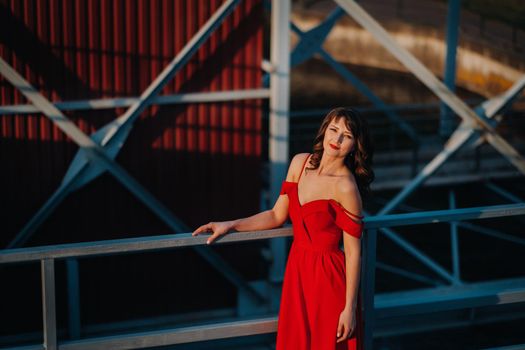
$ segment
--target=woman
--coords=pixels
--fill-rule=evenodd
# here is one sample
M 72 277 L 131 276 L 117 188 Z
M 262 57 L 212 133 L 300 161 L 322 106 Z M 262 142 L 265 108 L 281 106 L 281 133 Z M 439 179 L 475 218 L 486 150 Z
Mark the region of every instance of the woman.
M 205 232 L 213 232 L 207 241 L 208 245 L 230 230 L 247 231 L 271 229 L 283 225 L 289 215 L 293 223 L 294 239 L 289 254 L 283 283 L 277 330 L 277 350 L 302 350 L 355 349 L 360 348 L 360 314 L 357 296 L 360 270 L 360 239 L 362 232 L 362 200 L 369 192 L 369 186 L 375 177 L 371 167 L 373 150 L 370 141 L 367 123 L 355 110 L 347 108 L 336 108 L 329 112 L 324 119 L 314 142 L 313 154 L 301 153 L 293 157 L 286 178 L 283 182 L 280 195 L 273 208 L 249 217 L 225 222 L 211 222 L 196 229 L 192 236 Z M 343 236 L 344 254 L 338 247 Z

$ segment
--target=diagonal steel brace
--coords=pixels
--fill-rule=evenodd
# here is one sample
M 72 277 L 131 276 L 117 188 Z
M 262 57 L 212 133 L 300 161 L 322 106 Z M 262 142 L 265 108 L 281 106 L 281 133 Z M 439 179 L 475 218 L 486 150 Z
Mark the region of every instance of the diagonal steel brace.
M 407 50 L 402 47 L 389 35 L 387 31 L 353 0 L 333 0 L 342 8 L 357 22 L 366 29 L 393 55 L 411 72 L 424 84 L 433 92 L 452 110 L 467 123 L 470 128 L 485 131 L 487 140 L 490 143 L 522 173 L 525 174 L 525 160 L 514 147 L 513 147 L 495 131 L 488 119 L 484 115 L 477 114 L 452 92 L 427 68 L 414 56 Z
M 96 159 L 100 164 L 123 184 L 130 191 L 150 207 L 156 207 L 158 211 L 155 213 L 171 228 L 175 231 L 184 232 L 189 231 L 185 224 L 171 214 L 169 210 L 145 189 L 119 165 L 107 156 L 103 148 L 98 145 L 65 116 L 50 102 L 42 95 L 1 58 L 0 59 L 0 73 L 18 89 L 45 115 L 55 123 L 71 138 L 84 149 L 85 155 L 90 159 Z M 262 303 L 265 299 L 263 295 L 243 280 L 243 278 L 217 255 L 210 250 L 202 247 L 195 247 L 193 248 L 215 268 L 225 275 L 225 277 L 259 303 Z
M 297 65 L 317 54 L 327 63 L 340 75 L 366 97 L 406 134 L 417 146 L 420 142 L 419 137 L 413 127 L 398 116 L 396 112 L 391 109 L 363 82 L 342 64 L 333 58 L 322 46 L 323 42 L 330 32 L 338 19 L 345 13 L 339 6 L 332 11 L 324 22 L 306 32 L 303 31 L 292 22 L 290 23 L 292 31 L 299 36 L 300 40 L 292 52 L 291 62 L 293 67 Z
M 386 214 L 392 210 L 409 194 L 434 172 L 464 144 L 471 141 L 471 136 L 477 131 L 484 131 L 486 139 L 523 173 L 525 173 L 525 161 L 521 155 L 496 132 L 487 116 L 481 113 L 476 113 L 472 110 L 431 73 L 423 64 L 408 51 L 395 42 L 381 25 L 376 21 L 353 0 L 335 0 L 352 18 L 366 29 L 392 54 L 410 71 L 455 112 L 464 120 L 458 129 L 452 136 L 447 143 L 444 150 L 420 172 L 412 182 L 408 185 L 377 214 Z M 424 255 L 417 249 L 394 233 L 381 229 L 387 236 L 429 266 L 434 262 Z M 505 100 L 493 101 L 493 111 L 499 110 L 512 100 L 512 97 Z M 432 268 L 444 277 L 442 268 Z M 511 90 L 520 89 L 521 79 Z
M 79 129 L 51 103 L 40 94 L 0 57 L 0 72 L 16 87 L 41 111 L 79 145 L 80 149 L 73 162 L 61 185 L 41 212 L 47 216 L 69 192 L 76 188 L 77 181 L 89 181 L 91 177 L 95 177 L 107 170 L 135 195 L 149 207 L 171 228 L 175 231 L 189 231 L 186 226 L 113 160 L 116 156 L 129 132 L 133 122 L 177 71 L 188 61 L 191 56 L 221 22 L 223 18 L 234 9 L 239 0 L 231 0 L 223 4 L 220 8 L 168 66 L 141 96 L 137 102 L 131 106 L 125 114 L 98 131 L 90 138 Z M 196 247 L 197 252 L 228 278 L 232 282 L 259 303 L 264 301 L 264 296 L 258 291 L 245 282 L 241 276 L 215 253 L 201 247 Z M 28 237 L 28 230 L 19 235 L 11 242 L 10 247 L 15 246 Z M 43 215 L 37 216 L 37 220 L 33 220 L 29 223 L 34 229 L 43 219 Z M 99 145 L 108 146 L 113 139 L 115 146 L 107 151 Z M 70 169 L 76 169 L 76 173 Z
M 428 164 L 420 172 L 407 186 L 375 215 L 383 215 L 391 211 L 396 207 L 413 191 L 418 187 L 429 177 L 434 173 L 453 155 L 463 146 L 474 143 L 481 135 L 471 128 L 466 127 L 465 123 L 461 123 L 457 130 L 452 135 L 442 151 Z M 386 236 L 423 263 L 432 269 L 444 278 L 453 283 L 457 283 L 457 280 L 436 262 L 400 236 L 391 229 L 380 229 Z M 525 76 L 514 84 L 506 93 L 484 102 L 476 109 L 480 112 L 485 110 L 489 119 L 500 113 L 513 102 L 525 87 Z

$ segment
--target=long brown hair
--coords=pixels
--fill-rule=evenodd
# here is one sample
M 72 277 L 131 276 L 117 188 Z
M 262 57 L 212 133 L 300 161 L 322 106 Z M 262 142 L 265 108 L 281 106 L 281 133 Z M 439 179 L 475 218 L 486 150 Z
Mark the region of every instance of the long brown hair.
M 328 126 L 333 120 L 338 121 L 342 116 L 345 120 L 346 127 L 352 132 L 355 141 L 354 148 L 345 158 L 344 163 L 348 167 L 355 177 L 359 192 L 363 201 L 370 195 L 370 185 L 376 177 L 372 168 L 373 153 L 374 149 L 369 133 L 368 122 L 355 109 L 339 107 L 331 110 L 325 117 L 314 140 L 313 150 L 313 154 L 310 158 L 309 164 L 312 166 L 307 169 L 318 169 L 324 151 L 323 142 L 326 130 Z

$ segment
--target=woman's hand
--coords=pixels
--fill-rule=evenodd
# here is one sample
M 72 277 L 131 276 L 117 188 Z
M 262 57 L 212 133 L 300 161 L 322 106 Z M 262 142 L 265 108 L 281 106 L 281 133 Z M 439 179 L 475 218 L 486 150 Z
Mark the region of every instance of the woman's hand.
M 192 236 L 196 236 L 199 234 L 206 232 L 210 232 L 213 234 L 207 239 L 207 244 L 211 244 L 214 241 L 219 237 L 226 234 L 230 230 L 233 228 L 234 222 L 232 221 L 226 221 L 222 222 L 211 222 L 207 224 L 201 226 L 195 230 L 192 234 Z
M 345 308 L 340 314 L 338 326 L 337 331 L 337 343 L 341 342 L 347 339 L 351 335 L 354 330 L 356 321 L 355 318 L 355 311 L 349 308 Z

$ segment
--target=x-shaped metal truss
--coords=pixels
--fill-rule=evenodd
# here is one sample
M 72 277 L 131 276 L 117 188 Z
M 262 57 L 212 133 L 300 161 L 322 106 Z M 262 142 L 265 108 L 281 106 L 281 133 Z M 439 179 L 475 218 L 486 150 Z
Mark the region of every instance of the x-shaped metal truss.
M 140 96 L 122 115 L 89 136 L 83 132 L 58 109 L 0 57 L 0 73 L 18 89 L 34 106 L 54 123 L 80 147 L 71 164 L 60 186 L 37 213 L 7 247 L 11 248 L 22 245 L 45 219 L 68 194 L 91 181 L 106 171 L 111 174 L 148 207 L 175 232 L 190 232 L 189 228 L 158 200 L 144 188 L 116 162 L 115 158 L 121 149 L 135 121 L 146 108 L 151 104 L 162 89 L 179 70 L 189 61 L 192 56 L 222 22 L 235 8 L 241 0 L 227 0 L 219 8 Z M 263 294 L 250 285 L 234 269 L 212 250 L 201 247 L 192 248 L 231 282 L 258 303 L 265 302 Z

